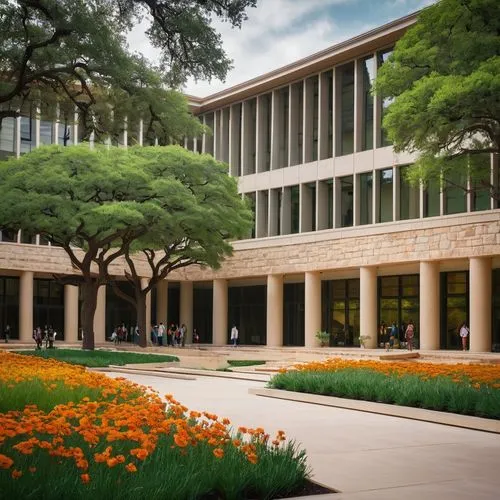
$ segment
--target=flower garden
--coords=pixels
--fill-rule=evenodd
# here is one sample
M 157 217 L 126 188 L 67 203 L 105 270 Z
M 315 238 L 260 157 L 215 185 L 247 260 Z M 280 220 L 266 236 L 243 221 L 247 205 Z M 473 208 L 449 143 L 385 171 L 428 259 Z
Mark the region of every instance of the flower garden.
M 500 419 L 500 365 L 476 364 L 441 364 L 418 362 L 392 362 L 365 360 L 349 360 L 334 358 L 321 362 L 314 362 L 297 365 L 289 370 L 284 370 L 272 378 L 269 384 L 271 388 L 325 395 L 437 410 L 496 419 Z
M 263 429 L 233 428 L 230 421 L 207 412 L 190 411 L 170 395 L 164 400 L 153 390 L 122 379 L 113 379 L 81 367 L 54 360 L 8 353 L 0 353 L 0 491 L 3 498 L 47 499 L 78 498 L 108 499 L 116 496 L 118 487 L 120 498 L 231 499 L 284 497 L 301 489 L 309 476 L 305 453 L 279 431 L 273 439 Z

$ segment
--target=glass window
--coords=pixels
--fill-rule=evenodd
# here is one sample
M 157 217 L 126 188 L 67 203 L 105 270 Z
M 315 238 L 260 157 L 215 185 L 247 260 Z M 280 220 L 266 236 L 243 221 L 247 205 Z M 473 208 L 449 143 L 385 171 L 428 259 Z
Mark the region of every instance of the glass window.
M 417 219 L 420 215 L 420 190 L 418 185 L 410 185 L 406 178 L 409 166 L 400 167 L 400 220 Z
M 58 143 L 59 145 L 68 146 L 72 144 L 71 136 L 72 137 L 71 131 L 71 127 L 68 123 L 60 122 L 58 128 Z
M 382 100 L 381 117 L 380 115 L 381 137 L 381 142 L 380 146 L 382 147 L 391 145 L 391 141 L 388 139 L 387 135 L 382 126 L 382 122 L 384 117 L 385 112 L 389 105 L 393 102 L 393 98 L 385 98 Z M 386 62 L 394 50 L 392 48 L 377 53 L 377 59 L 378 59 L 377 63 L 379 68 Z
M 379 200 L 379 222 L 387 222 L 393 220 L 393 168 L 382 170 L 379 173 L 379 191 L 380 195 Z
M 452 214 L 466 212 L 467 210 L 466 194 L 467 186 L 467 181 L 464 175 L 456 174 L 457 175 L 448 174 L 445 183 L 445 190 L 444 194 L 445 198 L 445 214 Z
M 434 180 L 429 181 L 424 191 L 424 217 L 431 217 L 440 215 L 440 194 L 439 181 L 434 179 Z
M 328 74 L 328 135 L 328 153 L 327 157 L 329 158 L 333 157 L 333 71 L 329 71 Z
M 249 193 L 245 193 L 244 196 L 247 199 L 253 214 L 253 223 L 250 234 L 249 233 L 249 238 L 255 238 L 255 232 L 256 226 L 255 228 L 256 220 L 256 194 L 253 192 Z
M 359 191 L 360 195 L 360 223 L 361 225 L 373 223 L 373 218 L 372 214 L 373 210 L 373 175 L 372 171 L 367 173 L 361 174 L 359 175 L 360 189 Z
M 375 62 L 373 57 L 369 57 L 361 60 L 363 93 L 363 115 L 362 138 L 362 150 L 373 149 L 373 107 L 372 84 L 374 77 Z
M 312 137 L 313 141 L 312 148 L 312 161 L 318 161 L 318 145 L 319 123 L 319 79 L 316 75 L 313 79 L 313 124 Z
M 30 152 L 35 146 L 35 121 L 29 117 L 24 117 L 24 115 L 21 119 L 21 153 Z
M 330 179 L 326 181 L 328 186 L 328 215 L 327 219 L 328 223 L 328 228 L 332 228 L 334 227 L 333 216 L 333 204 L 334 200 L 333 185 L 333 179 Z
M 467 276 L 465 272 L 451 272 L 447 274 L 447 294 L 462 294 L 466 293 L 467 285 Z
M 14 230 L 8 229 L 4 229 L 0 231 L 0 241 L 5 242 L 17 242 L 17 236 L 18 232 Z
M 341 216 L 340 221 L 341 227 L 349 227 L 353 226 L 353 176 L 347 176 L 338 179 L 340 183 L 340 208 Z
M 41 120 L 40 123 L 40 143 L 45 145 L 52 144 L 53 140 L 53 123 L 49 121 Z
M 15 140 L 14 142 L 15 130 L 15 119 L 10 117 L 3 119 L 2 123 L 2 127 L 0 129 L 0 151 L 10 152 L 14 152 L 14 148 Z
M 387 297 L 395 297 L 399 296 L 399 276 L 391 276 L 389 277 L 381 277 L 380 280 L 381 292 L 382 296 Z
M 340 150 L 340 155 L 352 154 L 354 149 L 354 61 L 339 68 L 341 91 L 341 128 L 340 135 L 341 139 Z

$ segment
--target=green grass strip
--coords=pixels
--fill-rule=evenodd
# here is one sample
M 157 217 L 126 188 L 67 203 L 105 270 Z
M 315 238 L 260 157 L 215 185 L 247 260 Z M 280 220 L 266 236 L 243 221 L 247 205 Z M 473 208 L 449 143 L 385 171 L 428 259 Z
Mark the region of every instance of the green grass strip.
M 259 365 L 263 365 L 267 362 L 266 361 L 260 360 L 229 360 L 227 361 L 230 366 L 237 367 L 242 367 Z
M 47 359 L 55 359 L 57 360 L 89 367 L 106 367 L 110 365 L 116 365 L 121 366 L 128 364 L 169 362 L 180 361 L 176 356 L 127 352 L 119 352 L 103 351 L 99 350 L 89 351 L 73 349 L 49 349 L 47 350 L 17 351 L 16 353 L 25 355 L 38 356 Z
M 495 419 L 500 419 L 500 391 L 483 385 L 478 388 L 473 387 L 467 380 L 457 383 L 446 377 L 440 377 L 424 380 L 417 376 L 409 375 L 398 376 L 394 375 L 388 376 L 368 369 L 347 369 L 335 372 L 323 372 L 291 371 L 275 375 L 269 383 L 269 387 L 291 391 L 378 402 L 403 406 L 415 407 Z

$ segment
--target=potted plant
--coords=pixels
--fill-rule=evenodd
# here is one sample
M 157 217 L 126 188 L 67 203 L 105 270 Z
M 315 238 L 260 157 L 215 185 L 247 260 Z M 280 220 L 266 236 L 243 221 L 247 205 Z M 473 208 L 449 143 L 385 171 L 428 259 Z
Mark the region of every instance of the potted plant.
M 365 348 L 365 343 L 366 341 L 371 339 L 371 337 L 367 335 L 360 335 L 359 339 L 360 345 L 361 348 Z
M 330 335 L 330 333 L 325 331 L 316 331 L 315 336 L 320 343 L 321 347 L 323 347 L 329 345 Z

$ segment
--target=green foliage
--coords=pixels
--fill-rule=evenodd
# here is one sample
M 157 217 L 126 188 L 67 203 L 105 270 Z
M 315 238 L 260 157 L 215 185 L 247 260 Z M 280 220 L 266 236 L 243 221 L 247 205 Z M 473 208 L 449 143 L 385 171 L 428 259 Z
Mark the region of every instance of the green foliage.
M 291 371 L 275 375 L 268 384 L 271 388 L 300 392 L 379 402 L 383 403 L 422 408 L 471 415 L 496 419 L 500 419 L 500 391 L 486 386 L 475 388 L 466 381 L 462 383 L 456 383 L 446 377 L 438 377 L 426 380 L 419 377 L 406 375 L 402 376 L 394 375 L 388 376 L 368 369 L 347 369 L 334 372 L 323 372 Z
M 450 172 L 465 179 L 471 170 L 477 189 L 489 189 L 491 196 L 500 197 L 490 186 L 489 174 L 485 176 L 483 167 L 476 168 L 474 155 L 483 155 L 483 165 L 485 153 L 498 152 L 500 147 L 500 4 L 497 0 L 441 0 L 420 12 L 418 21 L 397 43 L 393 53 L 377 74 L 375 91 L 394 100 L 385 113 L 383 124 L 396 151 L 420 152 L 421 155 L 410 177 L 412 181 L 449 178 Z
M 229 360 L 227 361 L 230 366 L 237 367 L 253 366 L 266 364 L 266 361 L 260 360 Z
M 176 356 L 151 354 L 147 354 L 128 352 L 114 352 L 98 350 L 94 351 L 79 350 L 73 349 L 50 349 L 48 350 L 26 351 L 17 351 L 18 354 L 28 355 L 41 357 L 45 359 L 55 359 L 73 364 L 81 365 L 89 367 L 106 367 L 110 365 L 122 366 L 126 364 L 153 363 L 169 362 L 180 361 Z
M 316 339 L 323 344 L 325 344 L 329 342 L 331 336 L 329 332 L 325 331 L 317 331 L 315 334 Z
M 90 2 L 79 0 L 13 0 L 0 4 L 0 119 L 18 116 L 19 112 L 34 114 L 34 107 L 39 107 L 43 117 L 54 119 L 58 103 L 62 120 L 72 122 L 76 105 L 79 112 L 79 122 L 87 138 L 93 130 L 98 135 L 108 134 L 116 138 L 123 129 L 123 116 L 129 117 L 128 129 L 135 132 L 139 118 L 144 118 L 146 139 L 152 144 L 155 138 L 166 145 L 169 138 L 179 139 L 184 135 L 196 136 L 202 130 L 199 121 L 190 116 L 184 97 L 168 88 L 177 88 L 189 77 L 203 79 L 224 78 L 232 63 L 223 50 L 221 38 L 212 25 L 213 20 L 219 18 L 238 28 L 246 18 L 246 9 L 255 5 L 255 0 L 229 0 L 222 2 L 207 2 L 203 0 L 97 0 Z M 156 67 L 143 57 L 129 50 L 126 38 L 131 29 L 143 21 L 152 25 L 144 32 L 151 44 L 160 51 L 160 65 Z

